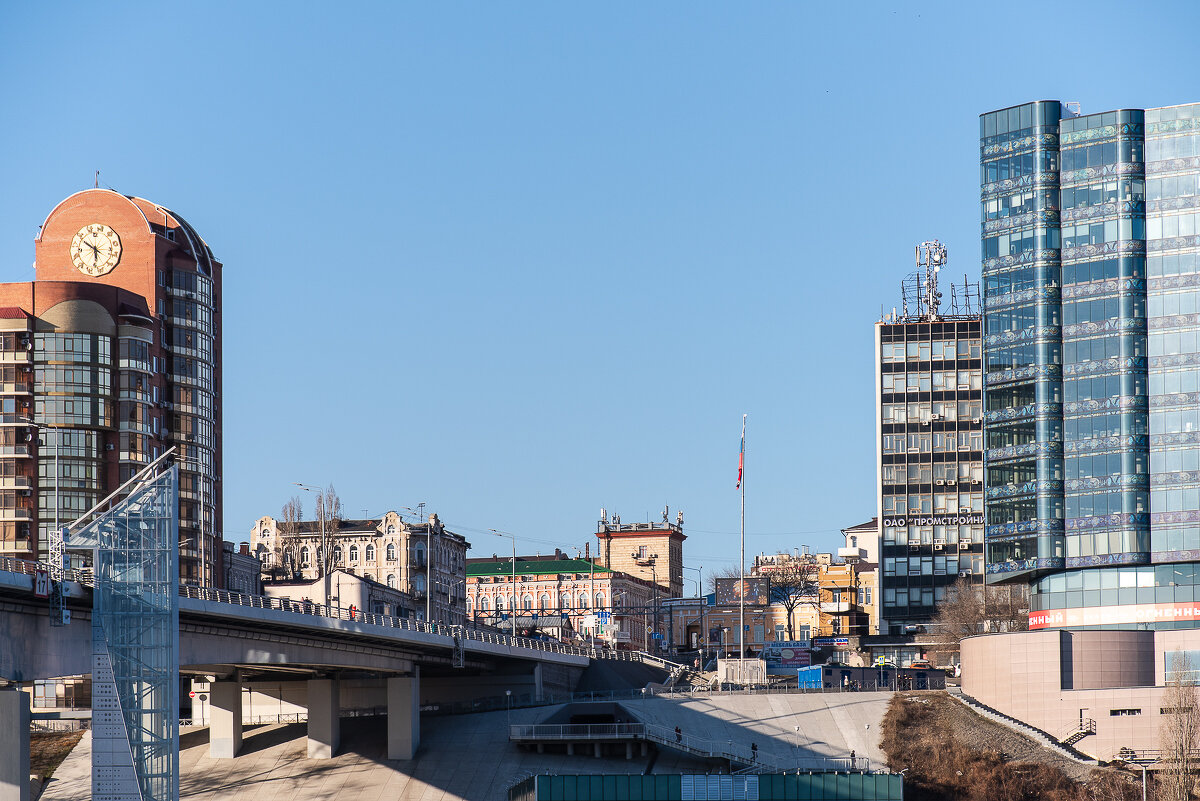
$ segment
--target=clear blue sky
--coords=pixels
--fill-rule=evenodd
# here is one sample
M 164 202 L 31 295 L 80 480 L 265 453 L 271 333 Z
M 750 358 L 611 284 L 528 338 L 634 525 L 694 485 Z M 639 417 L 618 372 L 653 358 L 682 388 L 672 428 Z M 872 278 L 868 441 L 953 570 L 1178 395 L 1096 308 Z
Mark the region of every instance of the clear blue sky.
M 716 569 L 737 560 L 738 495 L 734 488 L 741 415 L 748 412 L 746 551 L 837 547 L 837 531 L 874 515 L 872 323 L 894 305 L 916 243 L 934 237 L 949 244 L 951 276 L 978 275 L 977 114 L 1032 99 L 1077 100 L 1087 112 L 1199 101 L 1195 3 L 1011 3 L 983 12 L 975 4 L 231 3 L 4 4 L 0 12 L 0 186 L 0 281 L 29 281 L 36 228 L 59 199 L 91 185 L 96 168 L 104 185 L 176 208 L 203 234 L 225 266 L 225 537 L 239 542 L 259 515 L 277 514 L 298 481 L 335 485 L 354 516 L 425 503 L 487 554 L 510 547 L 485 530 L 514 531 L 522 552 L 583 546 L 602 506 L 630 521 L 685 510 L 687 563 Z

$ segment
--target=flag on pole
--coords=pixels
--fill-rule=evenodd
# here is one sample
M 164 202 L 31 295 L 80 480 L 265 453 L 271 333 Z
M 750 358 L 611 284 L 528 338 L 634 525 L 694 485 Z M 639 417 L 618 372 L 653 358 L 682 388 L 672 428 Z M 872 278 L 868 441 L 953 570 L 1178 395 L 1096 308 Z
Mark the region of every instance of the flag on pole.
M 745 432 L 746 420 L 744 415 L 743 420 L 743 428 L 739 455 L 739 459 L 737 483 L 734 489 L 740 489 L 742 481 L 744 464 L 745 442 Z

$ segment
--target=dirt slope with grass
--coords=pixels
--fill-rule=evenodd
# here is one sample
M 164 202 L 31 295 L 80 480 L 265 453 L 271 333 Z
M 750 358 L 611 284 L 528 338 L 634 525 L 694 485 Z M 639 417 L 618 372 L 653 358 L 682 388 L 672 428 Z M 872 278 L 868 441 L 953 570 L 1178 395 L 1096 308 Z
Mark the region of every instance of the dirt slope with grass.
M 1135 801 L 1141 797 L 1139 780 L 1125 772 L 1080 764 L 1047 749 L 1035 741 L 978 715 L 943 692 L 902 692 L 894 695 L 882 725 L 881 746 L 893 771 L 906 771 L 906 798 L 910 801 L 994 801 L 998 799 L 1050 801 Z
M 75 732 L 49 733 L 32 733 L 30 737 L 30 774 L 46 779 L 52 776 L 54 771 L 81 739 L 83 731 Z

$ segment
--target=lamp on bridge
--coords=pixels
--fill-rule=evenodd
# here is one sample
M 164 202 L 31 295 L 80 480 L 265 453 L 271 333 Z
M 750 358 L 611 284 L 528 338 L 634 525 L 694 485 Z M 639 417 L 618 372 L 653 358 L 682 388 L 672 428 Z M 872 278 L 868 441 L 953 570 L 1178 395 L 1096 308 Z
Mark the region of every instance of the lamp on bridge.
M 328 510 L 324 509 L 326 501 L 324 491 L 318 487 L 297 482 L 291 482 L 304 490 L 316 494 L 318 499 L 318 514 L 320 526 L 320 541 L 319 576 L 323 579 L 324 589 L 324 605 L 327 615 L 330 611 L 331 601 L 330 572 L 328 568 L 331 561 L 329 544 L 327 540 L 325 520 L 329 515 Z

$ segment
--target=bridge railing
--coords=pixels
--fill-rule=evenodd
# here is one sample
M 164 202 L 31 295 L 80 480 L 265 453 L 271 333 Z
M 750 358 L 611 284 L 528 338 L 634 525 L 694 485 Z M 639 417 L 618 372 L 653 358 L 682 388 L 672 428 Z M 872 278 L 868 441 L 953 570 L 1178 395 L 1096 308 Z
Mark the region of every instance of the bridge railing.
M 525 649 L 602 659 L 649 662 L 653 664 L 673 665 L 648 654 L 600 648 L 574 646 L 536 638 L 516 637 L 470 624 L 451 624 L 421 621 L 408 618 L 364 612 L 337 606 L 328 606 L 310 601 L 296 601 L 291 599 L 239 593 L 219 589 L 180 585 L 179 592 L 181 596 L 196 600 L 273 610 L 340 620 L 374 626 L 418 632 L 448 638 L 448 645 L 461 641 L 480 642 Z
M 0 570 L 32 576 L 38 571 L 49 571 L 49 566 L 44 563 L 7 557 L 0 557 Z M 73 581 L 83 584 L 90 584 L 92 580 L 92 572 L 87 570 L 66 569 L 63 574 L 67 581 Z
M 179 595 L 190 599 L 323 617 L 388 628 L 407 630 L 446 637 L 450 646 L 462 641 L 482 642 L 524 649 L 601 659 L 642 662 L 672 669 L 675 664 L 646 653 L 594 647 L 583 647 L 534 638 L 516 637 L 472 624 L 450 624 L 420 621 L 396 616 L 367 613 L 359 610 L 276 597 L 238 593 L 220 589 L 179 585 Z M 0 570 L 32 576 L 39 570 L 49 570 L 45 563 L 0 556 Z M 92 586 L 94 576 L 91 570 L 65 570 L 65 579 Z

